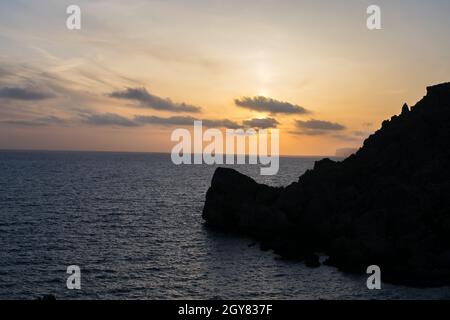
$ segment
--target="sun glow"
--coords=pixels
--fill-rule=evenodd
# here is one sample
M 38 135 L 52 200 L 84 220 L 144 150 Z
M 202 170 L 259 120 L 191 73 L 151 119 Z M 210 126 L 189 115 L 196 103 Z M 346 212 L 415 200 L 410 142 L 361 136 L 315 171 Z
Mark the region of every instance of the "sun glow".
M 258 96 L 269 97 L 269 94 L 267 90 L 263 88 L 260 88 L 258 92 Z

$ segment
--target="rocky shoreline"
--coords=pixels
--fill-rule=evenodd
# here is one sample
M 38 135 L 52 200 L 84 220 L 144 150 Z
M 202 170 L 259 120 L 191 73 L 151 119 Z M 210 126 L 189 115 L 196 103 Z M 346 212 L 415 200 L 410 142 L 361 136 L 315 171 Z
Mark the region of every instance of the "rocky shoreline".
M 337 162 L 327 159 L 316 162 L 314 168 L 301 176 L 298 181 L 286 187 L 276 188 L 260 184 L 232 169 L 218 168 L 214 174 L 205 202 L 203 217 L 209 227 L 251 236 L 259 241 L 263 250 L 271 249 L 284 258 L 301 260 L 311 267 L 320 266 L 315 252 L 324 252 L 330 257 L 325 263 L 346 272 L 365 273 L 367 266 L 375 264 L 381 267 L 384 281 L 413 286 L 437 286 L 450 285 L 450 82 L 427 88 L 427 95 L 413 107 L 403 106 L 401 114 L 383 122 L 381 129 L 366 139 L 362 148 L 343 161 Z

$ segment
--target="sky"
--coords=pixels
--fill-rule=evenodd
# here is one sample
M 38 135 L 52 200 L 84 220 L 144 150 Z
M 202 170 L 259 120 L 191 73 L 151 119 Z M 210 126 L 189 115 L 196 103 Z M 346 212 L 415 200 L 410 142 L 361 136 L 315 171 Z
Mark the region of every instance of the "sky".
M 208 0 L 151 1 L 137 0 L 72 0 L 0 1 L 0 149 L 90 150 L 110 151 L 169 152 L 175 144 L 169 138 L 175 128 L 192 128 L 194 120 L 203 120 L 205 126 L 213 128 L 278 128 L 280 132 L 280 152 L 284 155 L 334 155 L 338 148 L 358 148 L 367 136 L 379 129 L 382 121 L 400 112 L 403 102 L 413 106 L 425 93 L 427 86 L 450 81 L 450 44 L 448 40 L 450 1 L 382 0 L 311 1 L 265 0 L 228 1 Z M 81 7 L 81 30 L 68 30 L 66 8 L 73 3 Z M 381 30 L 369 30 L 366 25 L 368 5 L 377 4 L 381 10 Z

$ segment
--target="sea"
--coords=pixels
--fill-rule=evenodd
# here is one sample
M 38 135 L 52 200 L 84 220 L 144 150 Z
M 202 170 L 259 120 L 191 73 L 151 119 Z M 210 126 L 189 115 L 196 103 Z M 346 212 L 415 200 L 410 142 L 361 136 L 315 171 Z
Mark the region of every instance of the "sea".
M 173 165 L 168 154 L 91 152 L 0 151 L 0 299 L 35 299 L 50 294 L 59 299 L 450 299 L 450 288 L 412 288 L 382 283 L 382 290 L 368 290 L 366 283 L 368 275 L 345 274 L 332 267 L 322 266 L 316 269 L 307 268 L 302 263 L 282 260 L 271 251 L 263 252 L 252 239 L 209 230 L 205 226 L 201 216 L 205 195 L 216 167 L 208 165 Z M 275 186 L 285 186 L 296 180 L 320 158 L 313 157 L 282 157 L 279 173 L 273 176 L 260 176 L 259 166 L 251 165 L 230 166 L 260 182 Z M 80 268 L 80 289 L 68 289 L 67 280 L 72 275 L 66 272 L 72 264 Z

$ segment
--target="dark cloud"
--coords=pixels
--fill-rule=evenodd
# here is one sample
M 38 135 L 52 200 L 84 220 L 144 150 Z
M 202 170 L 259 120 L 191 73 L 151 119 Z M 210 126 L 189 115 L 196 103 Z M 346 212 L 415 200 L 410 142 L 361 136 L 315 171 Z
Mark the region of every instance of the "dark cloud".
M 82 115 L 82 122 L 92 125 L 103 126 L 111 126 L 132 127 L 136 127 L 141 125 L 141 124 L 131 119 L 121 116 L 117 114 L 109 113 L 102 114 L 98 114 Z
M 196 120 L 201 120 L 204 127 L 213 128 L 242 129 L 251 127 L 260 129 L 267 128 L 274 128 L 279 123 L 274 119 L 270 118 L 264 119 L 254 119 L 243 121 L 242 124 L 236 122 L 228 119 L 199 119 L 189 116 L 181 116 L 163 117 L 155 116 L 137 115 L 132 118 L 128 118 L 112 113 L 107 113 L 103 114 L 90 114 L 82 116 L 82 121 L 87 124 L 101 126 L 111 126 L 134 127 L 149 125 L 174 126 L 192 126 Z
M 325 135 L 329 132 L 321 130 L 320 130 L 293 130 L 288 132 L 291 134 L 298 135 L 315 136 Z
M 310 112 L 303 107 L 286 102 L 280 101 L 274 99 L 261 96 L 255 97 L 244 97 L 240 99 L 235 99 L 234 101 L 237 106 L 257 111 L 264 112 L 268 112 L 272 114 L 306 114 Z
M 345 126 L 344 126 L 340 124 L 327 121 L 312 119 L 311 120 L 305 121 L 300 120 L 296 120 L 296 126 L 301 129 L 313 130 L 336 131 L 340 131 L 345 129 Z
M 192 117 L 188 116 L 175 116 L 166 118 L 162 117 L 154 116 L 149 116 L 137 115 L 139 116 L 135 116 L 134 121 L 141 124 L 153 124 L 169 126 L 176 125 L 181 125 L 179 126 L 188 125 L 192 125 L 193 123 L 196 119 Z
M 104 126 L 111 126 L 134 127 L 149 125 L 176 126 L 192 126 L 196 120 L 202 120 L 187 116 L 178 116 L 166 117 L 150 116 L 138 115 L 131 119 L 112 113 L 107 113 L 103 114 L 99 114 L 83 115 L 83 122 L 93 125 Z M 235 122 L 227 119 L 219 120 L 210 120 L 206 119 L 201 121 L 204 127 L 216 127 L 237 128 L 241 126 Z
M 256 119 L 252 119 L 243 121 L 243 125 L 247 127 L 263 129 L 274 128 L 276 128 L 279 123 L 276 119 L 272 118 L 264 118 L 260 119 L 254 118 Z
M 9 87 L 2 87 L 0 90 L 0 98 L 8 99 L 21 100 L 31 101 L 42 100 L 48 99 L 54 97 L 52 94 L 34 89 L 29 88 Z
M 42 117 L 35 119 L 39 122 L 43 123 L 47 125 L 55 124 L 64 124 L 68 123 L 68 120 L 66 119 L 55 116 L 45 116 L 47 117 Z
M 180 126 L 193 125 L 194 121 L 198 120 L 202 120 L 203 126 L 208 127 L 213 127 L 220 128 L 224 127 L 232 129 L 240 128 L 241 126 L 237 123 L 233 121 L 226 119 L 213 120 L 207 119 L 198 119 L 188 116 L 174 116 L 165 118 L 156 116 L 137 116 L 133 119 L 137 122 L 143 124 L 155 124 L 169 126 L 178 125 Z
M 195 113 L 200 112 L 201 108 L 193 105 L 187 104 L 183 102 L 179 103 L 174 102 L 168 98 L 162 98 L 157 96 L 150 93 L 144 88 L 128 88 L 122 91 L 116 91 L 109 94 L 109 96 L 114 98 L 130 100 L 140 102 L 140 106 L 146 108 L 175 112 L 191 112 Z
M 22 126 L 38 127 L 42 126 L 55 125 L 63 125 L 67 123 L 67 120 L 65 119 L 54 116 L 50 116 L 46 117 L 42 117 L 34 119 L 28 120 L 22 120 L 18 119 L 10 120 L 4 120 L 0 122 L 0 123 L 9 125 Z
M 242 126 L 235 122 L 227 119 L 211 120 L 205 119 L 207 120 L 203 120 L 203 125 L 207 127 L 214 128 L 220 128 L 237 129 L 242 128 Z
M 345 126 L 340 124 L 321 120 L 311 119 L 306 121 L 300 120 L 296 120 L 296 126 L 298 130 L 289 132 L 289 133 L 300 135 L 307 135 L 311 136 L 326 135 L 330 133 L 337 132 L 345 130 Z
M 332 136 L 332 137 L 339 140 L 347 142 L 361 142 L 363 138 L 352 135 L 338 134 L 336 134 Z

